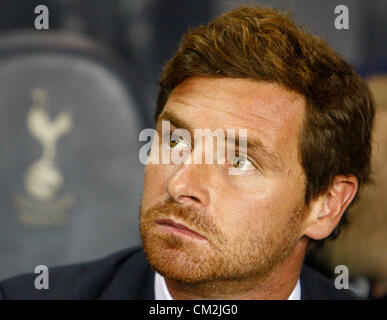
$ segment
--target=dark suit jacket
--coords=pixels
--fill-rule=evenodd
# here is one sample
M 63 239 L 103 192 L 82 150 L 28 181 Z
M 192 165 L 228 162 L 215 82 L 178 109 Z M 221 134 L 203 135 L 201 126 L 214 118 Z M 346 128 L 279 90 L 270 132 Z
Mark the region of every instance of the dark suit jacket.
M 53 268 L 49 268 L 49 289 L 43 289 L 37 290 L 34 285 L 35 279 L 38 275 L 33 273 L 19 276 L 0 282 L 0 298 L 5 299 L 109 299 L 117 299 L 122 300 L 127 299 L 154 300 L 154 274 L 141 247 L 137 247 L 118 252 L 103 259 L 86 263 Z M 301 299 L 357 299 L 350 290 L 336 290 L 331 281 L 304 264 L 301 274 Z

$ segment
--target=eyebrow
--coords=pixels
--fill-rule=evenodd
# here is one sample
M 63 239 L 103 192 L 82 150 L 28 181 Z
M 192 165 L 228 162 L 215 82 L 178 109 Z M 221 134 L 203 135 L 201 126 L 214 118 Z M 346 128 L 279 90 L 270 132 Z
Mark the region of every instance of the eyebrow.
M 178 117 L 173 113 L 169 111 L 165 111 L 165 112 L 161 114 L 158 120 L 158 122 L 165 121 L 170 121 L 170 122 L 173 126 L 177 128 L 181 128 L 188 129 L 192 136 L 193 130 L 194 128 L 187 122 L 183 120 Z
M 277 169 L 279 169 L 283 163 L 282 159 L 277 155 L 273 153 L 269 152 L 262 142 L 257 138 L 247 138 L 247 150 L 254 155 L 260 156 L 267 160 L 271 165 Z M 164 111 L 159 117 L 157 122 L 165 121 L 169 121 L 174 127 L 179 128 L 183 128 L 189 130 L 192 137 L 194 128 L 187 122 L 177 116 L 172 112 L 168 111 Z M 239 150 L 239 146 L 240 136 L 236 132 L 235 137 L 235 145 Z

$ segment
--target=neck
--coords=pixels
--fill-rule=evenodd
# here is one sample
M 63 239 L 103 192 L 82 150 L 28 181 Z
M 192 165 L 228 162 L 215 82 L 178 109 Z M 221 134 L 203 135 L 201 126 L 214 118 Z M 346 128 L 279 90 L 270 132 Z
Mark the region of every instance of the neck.
M 294 289 L 299 278 L 308 242 L 305 238 L 301 238 L 295 248 L 290 255 L 272 269 L 269 273 L 264 276 L 259 276 L 255 275 L 242 280 L 219 280 L 196 283 L 187 283 L 166 278 L 165 279 L 168 289 L 174 300 L 185 300 L 208 299 L 214 300 L 218 299 L 231 300 L 235 299 L 240 300 L 287 300 Z

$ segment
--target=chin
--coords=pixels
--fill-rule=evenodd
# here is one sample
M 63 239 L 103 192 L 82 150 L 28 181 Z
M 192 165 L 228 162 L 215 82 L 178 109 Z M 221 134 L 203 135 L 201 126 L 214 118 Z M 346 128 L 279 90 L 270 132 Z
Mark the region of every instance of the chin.
M 210 262 L 209 252 L 196 244 L 178 237 L 170 236 L 142 236 L 143 240 L 143 247 L 147 257 L 147 259 L 153 269 L 166 278 L 189 283 L 195 283 L 203 281 L 209 281 L 215 278 L 216 272 L 214 268 L 216 264 Z

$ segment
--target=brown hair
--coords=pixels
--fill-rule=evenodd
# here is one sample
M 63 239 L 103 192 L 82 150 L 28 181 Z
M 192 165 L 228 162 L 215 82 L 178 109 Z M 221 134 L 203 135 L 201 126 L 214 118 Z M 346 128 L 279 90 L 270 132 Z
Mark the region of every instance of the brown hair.
M 167 62 L 160 79 L 155 119 L 160 115 L 172 90 L 185 79 L 192 76 L 246 78 L 277 83 L 306 97 L 306 117 L 300 139 L 300 160 L 305 172 L 307 180 L 305 199 L 306 204 L 326 191 L 337 175 L 355 175 L 360 186 L 370 180 L 371 135 L 374 116 L 374 103 L 367 85 L 340 56 L 336 53 L 322 40 L 304 31 L 293 23 L 289 17 L 275 10 L 261 7 L 241 7 L 219 17 L 208 25 L 190 29 L 182 39 L 177 52 L 172 59 Z M 335 237 L 341 228 L 347 221 L 346 213 L 341 220 L 339 225 L 330 237 Z

